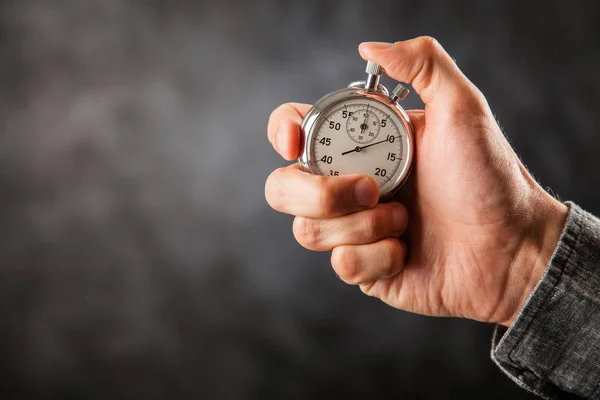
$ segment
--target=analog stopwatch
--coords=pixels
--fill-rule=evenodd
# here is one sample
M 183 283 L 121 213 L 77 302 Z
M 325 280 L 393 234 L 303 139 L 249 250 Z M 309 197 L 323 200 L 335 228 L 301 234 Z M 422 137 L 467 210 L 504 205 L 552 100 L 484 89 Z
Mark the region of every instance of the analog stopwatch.
M 367 81 L 352 82 L 347 88 L 330 93 L 318 100 L 306 115 L 301 126 L 304 140 L 304 147 L 299 162 L 303 169 L 314 174 L 332 176 L 357 173 L 371 176 L 378 185 L 381 199 L 389 197 L 406 181 L 412 168 L 414 151 L 413 128 L 408 115 L 398 103 L 408 94 L 408 90 L 400 83 L 391 93 L 378 82 L 384 69 L 369 60 L 366 67 Z

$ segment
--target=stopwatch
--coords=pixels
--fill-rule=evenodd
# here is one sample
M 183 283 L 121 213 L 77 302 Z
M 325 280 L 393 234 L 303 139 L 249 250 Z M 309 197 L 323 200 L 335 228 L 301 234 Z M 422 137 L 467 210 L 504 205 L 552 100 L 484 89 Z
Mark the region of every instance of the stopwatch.
M 399 83 L 391 94 L 379 81 L 383 71 L 382 67 L 368 60 L 366 70 L 367 76 L 366 81 L 351 82 L 347 88 L 327 94 L 315 103 L 304 118 L 301 127 L 304 148 L 298 161 L 303 170 L 319 175 L 334 176 L 357 173 L 371 176 L 378 185 L 381 200 L 388 198 L 407 180 L 412 168 L 414 156 L 413 127 L 408 115 L 398 103 L 408 95 L 408 89 Z

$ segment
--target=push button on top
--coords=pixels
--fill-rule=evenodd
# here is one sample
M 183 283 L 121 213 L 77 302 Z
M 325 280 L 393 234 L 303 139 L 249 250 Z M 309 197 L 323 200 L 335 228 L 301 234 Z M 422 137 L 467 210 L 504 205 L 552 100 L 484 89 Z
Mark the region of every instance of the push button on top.
M 382 75 L 383 71 L 383 68 L 379 65 L 371 61 L 368 61 L 367 64 L 365 73 L 372 75 Z
M 367 79 L 365 83 L 365 89 L 368 91 L 376 91 L 378 87 L 380 77 L 383 72 L 383 68 L 379 65 L 369 60 L 366 67 Z

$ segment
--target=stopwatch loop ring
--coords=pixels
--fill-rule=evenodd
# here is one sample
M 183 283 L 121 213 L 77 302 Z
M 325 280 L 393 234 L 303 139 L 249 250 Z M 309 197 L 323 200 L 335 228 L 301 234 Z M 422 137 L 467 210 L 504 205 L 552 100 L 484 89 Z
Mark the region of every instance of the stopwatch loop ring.
M 363 81 L 355 81 L 350 83 L 347 87 L 349 88 L 360 89 L 364 89 L 367 82 Z M 388 95 L 389 97 L 389 92 L 387 88 L 381 84 L 378 84 L 377 89 L 376 91 L 381 93 L 387 97 Z

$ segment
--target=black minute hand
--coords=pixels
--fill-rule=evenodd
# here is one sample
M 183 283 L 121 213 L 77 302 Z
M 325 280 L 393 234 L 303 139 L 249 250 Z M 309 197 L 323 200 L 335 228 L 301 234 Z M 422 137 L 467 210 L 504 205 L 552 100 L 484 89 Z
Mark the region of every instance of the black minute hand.
M 386 139 L 367 145 L 360 147 L 362 146 L 358 146 L 353 149 L 342 153 L 342 155 L 345 155 L 354 152 L 359 152 L 364 149 L 378 144 L 383 143 L 389 141 Z

